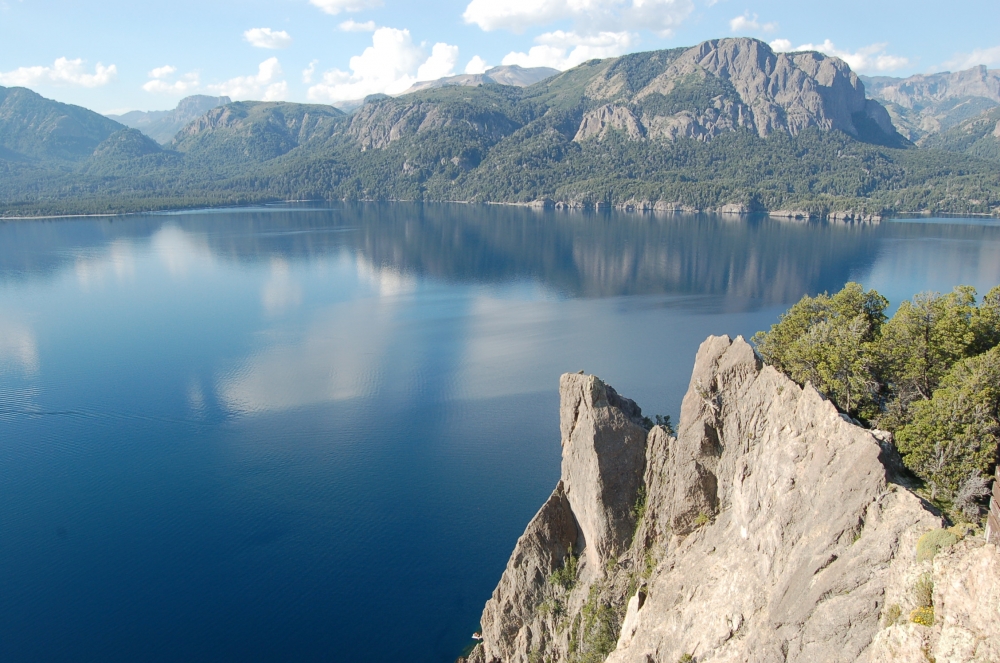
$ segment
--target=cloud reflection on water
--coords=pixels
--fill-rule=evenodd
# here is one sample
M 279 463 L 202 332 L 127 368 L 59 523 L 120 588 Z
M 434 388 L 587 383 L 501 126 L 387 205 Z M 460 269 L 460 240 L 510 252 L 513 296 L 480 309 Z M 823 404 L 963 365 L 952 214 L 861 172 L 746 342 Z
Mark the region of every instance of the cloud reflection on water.
M 0 316 L 0 374 L 9 371 L 15 371 L 26 377 L 31 377 L 38 373 L 40 366 L 38 346 L 34 332 L 28 325 L 22 322 Z

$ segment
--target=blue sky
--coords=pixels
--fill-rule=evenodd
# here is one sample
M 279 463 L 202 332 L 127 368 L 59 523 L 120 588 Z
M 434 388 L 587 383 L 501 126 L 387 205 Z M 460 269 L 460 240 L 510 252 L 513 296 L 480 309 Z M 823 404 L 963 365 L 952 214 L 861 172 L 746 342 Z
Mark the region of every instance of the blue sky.
M 691 45 L 707 39 L 739 35 L 759 37 L 782 49 L 814 48 L 842 57 L 861 73 L 902 76 L 945 69 L 956 70 L 979 64 L 1000 68 L 1000 1 L 844 0 L 834 3 L 731 0 L 446 0 L 434 2 L 390 0 L 175 0 L 171 2 L 107 0 L 96 4 L 59 0 L 0 0 L 0 85 L 23 85 L 49 97 L 106 112 L 171 108 L 187 94 L 224 94 L 241 99 L 275 99 L 329 103 L 374 93 L 402 91 L 415 81 L 507 63 L 566 68 L 584 60 L 635 51 Z

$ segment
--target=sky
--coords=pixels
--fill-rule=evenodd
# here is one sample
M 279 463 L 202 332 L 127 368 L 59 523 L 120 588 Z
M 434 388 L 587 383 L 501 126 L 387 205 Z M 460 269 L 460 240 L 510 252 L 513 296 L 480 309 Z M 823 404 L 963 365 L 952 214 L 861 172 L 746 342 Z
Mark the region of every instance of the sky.
M 902 76 L 945 70 L 956 71 L 980 64 L 1000 69 L 1000 0 L 843 0 L 823 3 L 786 0 L 317 0 L 148 0 L 144 1 L 0 0 L 0 86 L 25 86 L 45 96 L 107 113 L 173 108 L 180 99 L 191 94 L 226 95 L 236 99 L 334 103 L 378 93 L 400 93 L 416 81 L 463 73 L 477 73 L 496 65 L 546 66 L 564 70 L 584 61 L 638 51 L 694 45 L 707 39 L 746 35 L 767 41 L 777 50 L 817 50 L 840 57 L 862 74 Z

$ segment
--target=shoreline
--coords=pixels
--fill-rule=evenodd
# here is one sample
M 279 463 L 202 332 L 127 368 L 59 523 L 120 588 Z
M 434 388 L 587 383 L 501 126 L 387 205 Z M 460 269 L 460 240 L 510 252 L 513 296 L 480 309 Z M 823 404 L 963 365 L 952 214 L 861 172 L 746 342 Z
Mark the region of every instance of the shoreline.
M 309 199 L 277 200 L 246 205 L 234 205 L 178 207 L 166 207 L 140 211 L 89 213 L 68 213 L 12 216 L 0 216 L 0 222 L 123 217 L 142 215 L 182 214 L 203 211 L 245 210 L 308 203 L 320 203 L 328 205 L 361 203 L 368 204 L 400 203 L 423 204 L 456 204 L 519 207 L 544 211 L 569 211 L 680 214 L 712 214 L 731 217 L 765 217 L 796 222 L 822 221 L 845 223 L 876 224 L 882 221 L 930 218 L 1000 218 L 997 213 L 967 212 L 936 212 L 927 210 L 915 212 L 897 212 L 877 214 L 847 210 L 828 212 L 822 214 L 801 209 L 751 210 L 744 205 L 734 204 L 702 208 L 675 203 L 630 200 L 622 203 L 556 201 L 546 198 L 527 202 L 511 201 L 432 200 L 396 199 L 387 200 L 363 199 L 350 201 L 344 200 Z

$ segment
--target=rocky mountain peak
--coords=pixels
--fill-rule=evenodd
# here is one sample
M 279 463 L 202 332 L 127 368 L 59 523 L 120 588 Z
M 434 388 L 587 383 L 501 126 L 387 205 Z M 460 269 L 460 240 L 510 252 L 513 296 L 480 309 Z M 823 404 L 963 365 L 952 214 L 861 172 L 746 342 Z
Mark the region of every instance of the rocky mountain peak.
M 844 61 L 815 52 L 775 53 L 767 43 L 748 38 L 710 40 L 680 52 L 673 51 L 660 71 L 637 90 L 629 79 L 628 67 L 610 67 L 587 87 L 588 96 L 612 103 L 591 111 L 583 118 L 577 140 L 602 137 L 610 126 L 636 139 L 643 137 L 672 140 L 678 136 L 706 140 L 726 131 L 745 127 L 765 137 L 778 130 L 794 135 L 811 126 L 825 131 L 839 130 L 857 138 L 866 138 L 865 131 L 873 127 L 889 141 L 897 138 L 889 116 L 879 103 L 866 99 L 864 85 Z M 627 56 L 620 61 L 638 69 L 636 58 Z M 628 113 L 617 110 L 628 107 Z

